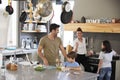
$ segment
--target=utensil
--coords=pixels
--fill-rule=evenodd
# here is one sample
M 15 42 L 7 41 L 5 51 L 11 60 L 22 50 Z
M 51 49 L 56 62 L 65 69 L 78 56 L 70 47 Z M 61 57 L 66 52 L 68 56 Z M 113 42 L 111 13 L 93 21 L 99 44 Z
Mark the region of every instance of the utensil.
M 23 11 L 20 16 L 19 21 L 22 23 L 24 23 L 27 18 L 27 13 L 24 11 Z
M 12 7 L 12 1 L 10 0 L 8 0 L 8 6 L 6 6 L 6 10 L 9 14 L 9 15 L 13 14 L 14 11 Z
M 0 0 L 0 4 L 3 2 Z
M 49 0 L 39 0 L 39 3 L 37 4 L 38 14 L 40 14 L 40 16 L 45 17 L 49 16 L 53 9 L 52 6 L 52 2 Z
M 31 60 L 29 58 L 27 53 L 26 56 L 26 57 L 28 61 L 32 64 L 33 64 Z
M 70 7 L 70 3 L 67 1 L 65 1 L 62 6 L 63 6 L 63 10 L 61 14 L 61 22 L 65 24 L 66 24 L 72 21 L 73 12 Z
M 65 12 L 64 10 L 61 14 L 61 22 L 65 24 L 69 23 L 72 19 L 73 14 L 72 9 L 70 12 Z

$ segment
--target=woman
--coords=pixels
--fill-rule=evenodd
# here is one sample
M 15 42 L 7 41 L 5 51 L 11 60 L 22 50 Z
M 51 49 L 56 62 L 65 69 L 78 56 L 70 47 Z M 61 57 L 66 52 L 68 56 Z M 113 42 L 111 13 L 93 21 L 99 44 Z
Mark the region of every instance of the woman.
M 99 74 L 98 80 L 103 80 L 104 76 L 105 78 L 105 80 L 110 80 L 112 71 L 111 64 L 112 59 L 113 55 L 114 55 L 117 53 L 113 50 L 112 49 L 109 41 L 106 40 L 102 42 L 102 47 L 101 45 L 102 51 L 100 53 L 99 57 L 100 61 L 99 62 L 97 74 L 98 72 Z
M 87 61 L 86 53 L 87 55 L 86 45 L 85 38 L 83 36 L 83 32 L 81 28 L 79 26 L 76 31 L 77 37 L 74 41 L 73 52 L 74 50 L 77 54 L 77 56 L 75 60 L 77 61 L 75 62 L 79 62 L 78 63 L 83 65 L 85 67 L 85 71 L 87 68 L 87 63 L 86 65 Z M 88 51 L 88 55 L 91 55 L 93 53 L 89 52 Z

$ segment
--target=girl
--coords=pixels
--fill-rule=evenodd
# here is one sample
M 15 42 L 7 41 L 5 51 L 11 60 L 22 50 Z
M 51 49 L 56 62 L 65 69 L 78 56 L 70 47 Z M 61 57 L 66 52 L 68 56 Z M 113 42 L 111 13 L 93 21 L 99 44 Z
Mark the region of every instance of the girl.
M 114 54 L 115 56 L 116 52 L 113 50 L 112 49 L 109 41 L 106 40 L 102 42 L 102 46 L 100 47 L 102 47 L 102 51 L 100 53 L 99 57 L 100 61 L 99 62 L 97 74 L 98 72 L 99 74 L 98 80 L 103 80 L 104 76 L 105 78 L 105 80 L 110 80 L 112 71 L 111 64 L 112 58 Z

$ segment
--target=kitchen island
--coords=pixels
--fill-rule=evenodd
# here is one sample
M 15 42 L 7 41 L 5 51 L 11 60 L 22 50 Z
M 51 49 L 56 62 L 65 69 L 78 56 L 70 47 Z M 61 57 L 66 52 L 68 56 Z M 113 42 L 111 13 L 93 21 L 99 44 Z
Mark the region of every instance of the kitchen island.
M 56 69 L 57 68 L 49 68 L 49 67 L 47 68 L 43 71 L 36 71 L 32 68 L 34 67 L 30 67 L 26 68 L 24 66 L 24 69 L 20 69 L 20 68 L 16 71 L 12 71 L 6 70 L 4 74 L 5 74 L 5 80 L 97 80 L 98 74 L 91 73 L 82 71 L 68 71 L 64 72 Z M 2 80 L 3 77 L 2 76 L 0 80 Z

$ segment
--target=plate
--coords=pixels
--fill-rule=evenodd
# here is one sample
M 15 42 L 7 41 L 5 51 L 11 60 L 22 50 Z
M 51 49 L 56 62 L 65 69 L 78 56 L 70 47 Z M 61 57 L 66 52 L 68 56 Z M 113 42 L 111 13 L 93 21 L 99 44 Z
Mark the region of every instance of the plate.
M 42 67 L 37 67 L 33 69 L 35 69 L 35 71 L 44 71 L 46 69 Z
M 41 65 L 36 65 L 38 66 L 34 66 L 34 70 L 37 71 L 44 71 L 46 68 L 45 67 Z

